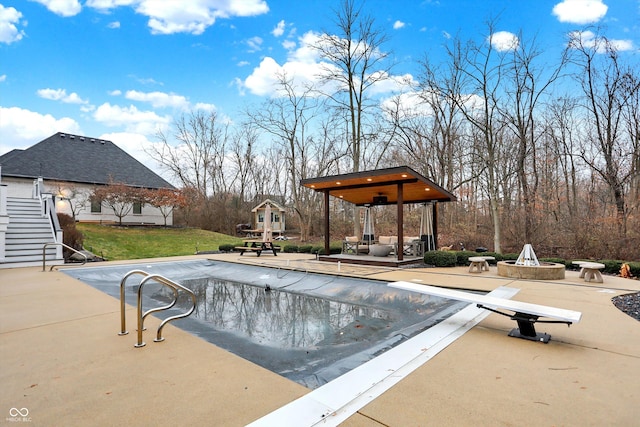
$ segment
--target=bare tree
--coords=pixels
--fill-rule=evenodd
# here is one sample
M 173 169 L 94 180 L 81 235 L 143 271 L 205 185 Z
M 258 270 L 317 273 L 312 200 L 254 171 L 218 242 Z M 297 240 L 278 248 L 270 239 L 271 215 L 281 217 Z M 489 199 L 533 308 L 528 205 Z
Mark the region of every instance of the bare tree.
M 277 78 L 277 84 L 275 95 L 264 103 L 262 107 L 252 112 L 247 112 L 254 126 L 264 131 L 273 138 L 273 143 L 279 147 L 280 159 L 276 159 L 270 167 L 272 177 L 277 179 L 278 175 L 272 173 L 278 165 L 283 166 L 286 171 L 287 188 L 291 193 L 291 202 L 301 224 L 301 240 L 305 241 L 308 237 L 308 231 L 304 226 L 306 220 L 301 216 L 304 211 L 299 193 L 299 181 L 307 177 L 307 170 L 310 159 L 310 152 L 314 146 L 311 134 L 311 124 L 318 112 L 318 99 L 311 95 L 315 92 L 310 87 L 298 84 L 285 74 L 279 74 Z
M 493 225 L 494 251 L 501 252 L 502 227 L 500 211 L 501 183 L 506 178 L 498 175 L 498 168 L 505 154 L 502 135 L 504 124 L 501 120 L 499 101 L 501 94 L 504 71 L 504 55 L 495 50 L 490 40 L 494 30 L 494 22 L 489 22 L 487 26 L 489 35 L 482 43 L 468 42 L 465 46 L 457 38 L 447 50 L 449 60 L 461 74 L 460 92 L 453 94 L 452 100 L 459 109 L 465 119 L 474 128 L 474 161 L 481 162 L 485 191 L 488 198 Z
M 374 18 L 363 13 L 362 6 L 356 5 L 356 0 L 341 0 L 340 7 L 334 12 L 337 34 L 331 35 L 327 32 L 321 36 L 315 46 L 323 60 L 320 76 L 328 89 L 325 94 L 338 110 L 338 116 L 343 117 L 345 125 L 345 139 L 348 143 L 351 162 L 351 171 L 356 172 L 360 170 L 363 157 L 363 146 L 367 132 L 364 128 L 366 111 L 373 106 L 368 97 L 371 87 L 389 78 L 388 53 L 383 52 L 382 47 L 387 39 L 385 33 L 376 27 Z M 354 213 L 354 230 L 357 236 L 360 232 L 359 216 L 356 209 Z
M 77 185 L 66 182 L 54 182 L 49 185 L 53 187 L 55 196 L 60 200 L 68 203 L 73 219 L 76 220 L 79 213 L 85 210 L 90 199 L 91 195 L 91 191 L 85 188 L 83 188 Z
M 390 67 L 386 63 L 389 54 L 381 49 L 388 36 L 376 27 L 374 18 L 364 14 L 361 6 L 357 6 L 355 0 L 342 0 L 339 9 L 334 11 L 338 34 L 332 35 L 324 34 L 315 46 L 326 63 L 322 67 L 321 77 L 332 87 L 337 86 L 337 92 L 326 94 L 338 109 L 344 112 L 348 124 L 347 131 L 354 171 L 360 171 L 363 137 L 366 132 L 363 128 L 365 111 L 372 105 L 368 104 L 367 94 L 373 85 L 380 83 L 389 78 Z
M 536 141 L 541 132 L 537 131 L 538 120 L 537 111 L 551 87 L 560 77 L 566 61 L 566 55 L 562 55 L 560 62 L 552 67 L 545 65 L 536 65 L 541 54 L 534 41 L 528 44 L 520 34 L 515 44 L 509 51 L 509 59 L 505 65 L 506 73 L 505 85 L 506 103 L 502 108 L 502 112 L 515 137 L 516 146 L 514 151 L 516 158 L 516 168 L 522 204 L 524 208 L 523 228 L 523 237 L 525 242 L 533 243 L 534 231 L 534 221 L 536 217 L 536 205 L 538 186 L 538 178 L 536 148 Z
M 148 154 L 163 167 L 179 180 L 183 187 L 197 191 L 199 200 L 203 203 L 201 214 L 203 221 L 202 228 L 211 228 L 211 222 L 213 218 L 213 203 L 211 196 L 226 190 L 225 179 L 222 166 L 224 161 L 227 137 L 226 130 L 226 125 L 221 124 L 215 112 L 196 111 L 191 113 L 188 117 L 182 116 L 174 122 L 174 134 L 170 138 L 160 131 L 158 134 L 159 144 L 147 150 Z
M 625 130 L 624 124 L 625 112 L 634 99 L 634 95 L 638 90 L 638 80 L 634 78 L 634 69 L 624 64 L 615 46 L 604 36 L 596 35 L 586 43 L 583 32 L 570 33 L 568 48 L 574 50 L 573 62 L 578 68 L 577 73 L 583 93 L 583 105 L 590 119 L 586 123 L 589 127 L 588 140 L 589 144 L 581 149 L 580 156 L 603 180 L 609 187 L 615 206 L 619 237 L 624 238 L 627 232 L 627 217 L 626 188 L 634 175 L 632 162 L 634 155 L 634 146 L 631 136 Z

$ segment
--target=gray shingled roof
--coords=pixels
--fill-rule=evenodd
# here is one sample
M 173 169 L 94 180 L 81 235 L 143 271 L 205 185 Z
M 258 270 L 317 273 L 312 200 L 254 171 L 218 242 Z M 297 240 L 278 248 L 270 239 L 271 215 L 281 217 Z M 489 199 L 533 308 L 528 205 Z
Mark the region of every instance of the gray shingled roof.
M 114 144 L 112 141 L 69 134 L 59 132 L 27 149 L 23 150 L 14 150 L 0 156 L 0 163 L 2 176 L 11 177 L 34 178 L 41 176 L 46 180 L 62 181 L 91 184 L 107 184 L 111 181 L 128 185 L 147 188 L 174 188 L 172 185 Z

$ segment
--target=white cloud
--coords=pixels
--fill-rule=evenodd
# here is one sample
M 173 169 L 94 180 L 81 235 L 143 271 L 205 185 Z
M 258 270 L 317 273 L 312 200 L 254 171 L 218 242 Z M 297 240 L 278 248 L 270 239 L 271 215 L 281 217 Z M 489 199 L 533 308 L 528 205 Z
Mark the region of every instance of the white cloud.
M 78 0 L 34 0 L 37 2 L 45 6 L 49 10 L 54 13 L 60 16 L 67 17 L 74 16 L 81 12 L 82 7 Z
M 262 96 L 267 95 L 273 92 L 277 81 L 276 77 L 278 73 L 282 73 L 282 68 L 272 57 L 267 57 L 263 59 L 258 67 L 254 69 L 251 75 L 247 77 L 243 83 L 243 87 L 245 87 L 254 94 Z
M 93 115 L 94 119 L 99 122 L 111 127 L 124 127 L 127 132 L 140 133 L 144 135 L 155 135 L 158 129 L 165 129 L 171 121 L 171 117 L 167 115 L 161 116 L 152 111 L 141 111 L 132 105 L 128 107 L 122 107 L 108 103 L 104 103 L 97 108 Z
M 414 117 L 428 117 L 433 115 L 433 109 L 426 103 L 425 103 L 419 93 L 415 92 L 407 92 L 387 98 L 382 100 L 381 104 L 383 111 L 390 112 L 396 112 L 402 120 Z
M 285 22 L 286 21 L 283 20 L 279 21 L 275 28 L 272 31 L 272 35 L 276 37 L 279 37 L 283 35 L 284 34 L 285 26 Z
M 194 110 L 201 110 L 205 111 L 212 112 L 216 110 L 216 106 L 214 104 L 204 103 L 196 103 L 193 107 Z
M 18 148 L 26 148 L 34 144 L 35 142 L 45 138 L 57 132 L 67 132 L 77 134 L 81 133 L 79 124 L 74 119 L 66 117 L 60 118 L 56 118 L 49 114 L 42 114 L 28 110 L 16 107 L 12 107 L 8 108 L 0 107 L 0 132 L 3 141 L 1 145 L 3 152 Z
M 113 21 L 107 25 L 108 28 L 113 29 L 117 29 L 121 27 L 121 25 L 119 21 Z
M 59 101 L 70 104 L 88 104 L 88 100 L 83 100 L 78 94 L 74 92 L 70 94 L 67 94 L 65 89 L 52 89 L 49 88 L 45 89 L 39 89 L 36 94 L 42 98 L 50 100 Z
M 403 22 L 399 20 L 396 20 L 393 25 L 393 29 L 399 29 L 403 28 L 406 24 Z
M 492 45 L 496 50 L 501 51 L 506 51 L 513 50 L 517 49 L 519 45 L 519 41 L 518 37 L 514 34 L 506 31 L 499 31 L 489 36 L 489 40 Z
M 595 33 L 591 31 L 576 31 L 569 33 L 569 39 L 575 41 L 568 43 L 572 47 L 577 43 L 585 47 L 593 49 L 595 48 L 597 53 L 605 53 L 607 48 L 606 44 L 607 42 L 617 51 L 629 51 L 634 49 L 633 40 L 611 39 L 606 39 L 602 37 L 597 37 Z
M 249 52 L 253 52 L 260 51 L 263 41 L 263 39 L 257 36 L 256 36 L 249 39 L 245 42 L 249 47 Z
M 186 97 L 170 93 L 165 93 L 156 91 L 147 93 L 133 90 L 130 90 L 125 93 L 125 97 L 130 100 L 150 103 L 155 108 L 160 108 L 169 107 L 183 109 L 188 108 L 189 102 Z
M 279 76 L 286 75 L 287 79 L 291 78 L 294 88 L 303 88 L 309 85 L 319 86 L 322 80 L 321 73 L 340 73 L 333 64 L 322 62 L 317 49 L 311 47 L 328 39 L 329 35 L 322 35 L 312 32 L 306 32 L 299 40 L 299 48 L 290 51 L 286 62 L 280 66 L 272 57 L 265 57 L 261 62 L 244 81 L 236 81 L 242 94 L 245 89 L 253 94 L 261 96 L 273 96 L 277 95 Z M 399 80 L 404 80 L 406 76 L 394 77 L 390 80 L 374 85 L 370 94 L 381 94 L 399 88 Z M 337 89 L 334 82 L 331 87 L 326 86 L 321 89 L 325 92 L 333 92 Z
M 122 93 L 122 91 L 117 89 L 115 90 L 111 90 L 113 91 L 108 92 L 108 95 L 113 96 L 120 96 Z
M 86 6 L 105 11 L 121 6 L 131 6 L 137 13 L 149 17 L 148 24 L 153 34 L 165 34 L 182 33 L 201 34 L 219 18 L 244 17 L 260 15 L 268 12 L 269 8 L 265 0 L 184 0 L 180 1 L 176 0 L 167 1 L 157 0 L 87 0 Z
M 378 81 L 372 85 L 369 91 L 369 95 L 378 95 L 401 92 L 407 88 L 416 84 L 412 75 L 408 74 L 402 75 L 390 75 L 386 72 L 376 72 L 370 76 Z
M 0 82 L 2 82 L 6 81 L 6 76 L 7 78 L 6 74 L 2 74 L 4 75 L 0 75 Z
M 0 43 L 4 43 L 9 44 L 21 40 L 25 34 L 23 30 L 19 30 L 17 26 L 21 24 L 22 13 L 11 7 L 5 7 L 0 3 Z
M 435 115 L 432 106 L 433 105 L 426 101 L 435 97 L 434 102 L 446 102 L 438 99 L 440 95 L 436 93 L 409 91 L 383 99 L 381 103 L 383 110 L 388 113 L 394 112 L 398 114 L 400 119 L 425 118 Z M 483 99 L 475 94 L 469 95 L 461 95 L 463 104 L 465 109 L 481 111 L 483 106 Z
M 606 15 L 608 8 L 601 0 L 564 0 L 554 6 L 552 12 L 558 19 L 561 22 L 576 24 L 586 24 L 598 22 L 600 20 Z
M 139 83 L 145 85 L 157 85 L 162 86 L 165 85 L 161 82 L 159 82 L 152 78 L 144 78 L 134 75 L 127 76 L 133 79 Z
M 290 40 L 286 40 L 282 42 L 282 44 L 283 48 L 287 50 L 291 50 L 295 49 L 296 45 L 295 41 Z

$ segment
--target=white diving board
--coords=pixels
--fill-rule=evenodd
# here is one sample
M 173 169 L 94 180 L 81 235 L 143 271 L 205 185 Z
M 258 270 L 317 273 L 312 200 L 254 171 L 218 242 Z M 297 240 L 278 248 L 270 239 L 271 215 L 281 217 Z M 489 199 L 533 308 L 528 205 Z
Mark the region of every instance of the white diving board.
M 363 407 L 370 403 L 431 359 L 490 314 L 485 310 L 469 305 L 446 319 L 383 353 L 337 378 L 264 416 L 248 425 L 248 427 L 310 427 L 314 426 L 333 427 L 338 426 Z M 517 293 L 518 289 L 506 287 L 498 287 L 489 295 L 502 298 L 510 298 Z
M 389 283 L 388 286 L 395 288 L 446 298 L 473 303 L 480 307 L 511 318 L 517 322 L 519 327 L 512 330 L 508 335 L 530 340 L 548 343 L 551 335 L 536 333 L 534 323 L 564 323 L 568 325 L 579 322 L 582 316 L 580 312 L 501 298 L 444 288 L 401 281 Z M 512 311 L 513 315 L 501 312 L 500 309 Z M 553 320 L 538 320 L 539 317 L 545 317 Z

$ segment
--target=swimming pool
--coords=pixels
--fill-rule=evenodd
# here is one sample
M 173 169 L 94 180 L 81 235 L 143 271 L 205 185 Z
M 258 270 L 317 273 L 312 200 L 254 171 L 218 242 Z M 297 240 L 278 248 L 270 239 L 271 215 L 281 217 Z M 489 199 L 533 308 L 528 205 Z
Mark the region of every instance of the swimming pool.
M 443 320 L 465 307 L 466 303 L 390 288 L 385 282 L 208 260 L 191 260 L 174 262 L 66 269 L 60 270 L 118 299 L 120 279 L 128 272 L 135 269 L 165 276 L 191 289 L 197 296 L 196 309 L 190 317 L 174 321 L 174 325 L 233 353 L 312 389 L 321 386 Z M 150 284 L 145 286 L 144 309 L 162 305 L 173 294 L 166 288 Z M 126 288 L 126 301 L 133 305 L 139 279 L 129 278 Z M 184 310 L 179 307 L 188 300 L 180 298 L 174 311 L 162 312 L 158 317 L 164 318 Z M 170 336 L 165 332 L 167 341 L 164 345 L 170 345 Z

